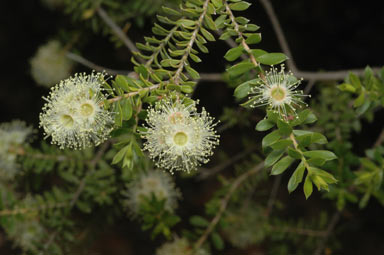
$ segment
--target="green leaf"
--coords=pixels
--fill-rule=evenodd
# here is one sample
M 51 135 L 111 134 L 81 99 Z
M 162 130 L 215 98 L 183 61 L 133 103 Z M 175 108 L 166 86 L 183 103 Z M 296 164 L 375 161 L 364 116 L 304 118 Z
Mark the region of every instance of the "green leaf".
M 273 150 L 266 158 L 264 164 L 265 167 L 268 167 L 274 165 L 281 157 L 284 154 L 285 150 Z
M 191 52 L 189 56 L 194 62 L 198 63 L 202 61 L 198 56 L 192 53 Z
M 191 86 L 187 85 L 183 85 L 182 87 L 181 85 L 181 91 L 188 94 L 192 93 L 194 90 Z
M 277 120 L 277 125 L 280 135 L 285 136 L 289 136 L 292 132 L 292 127 L 287 123 L 283 121 L 279 120 Z
M 191 224 L 192 225 L 200 227 L 207 227 L 209 225 L 209 221 L 208 221 L 204 218 L 200 216 L 196 215 L 190 217 L 189 221 Z
M 267 54 L 267 52 L 263 50 L 259 49 L 252 49 L 251 52 L 254 57 L 257 58 L 263 55 Z
M 282 139 L 284 140 L 280 140 L 276 142 L 269 146 L 271 147 L 271 148 L 276 150 L 285 149 L 289 146 L 293 144 L 292 140 L 288 139 Z
M 192 20 L 184 19 L 179 19 L 177 22 L 178 25 L 181 25 L 187 27 L 191 27 L 195 26 L 196 22 Z
M 249 31 L 253 32 L 258 30 L 260 27 L 254 24 L 247 24 L 246 26 L 245 24 L 245 28 L 248 32 Z
M 313 185 L 311 179 L 310 180 L 309 175 L 306 176 L 308 177 L 306 177 L 303 189 L 304 189 L 304 193 L 307 200 L 312 193 L 313 189 Z
M 215 41 L 215 37 L 209 32 L 205 29 L 206 28 L 201 27 L 201 31 L 204 37 L 209 41 Z
M 349 81 L 356 89 L 360 89 L 362 87 L 359 77 L 355 74 L 351 72 L 349 75 Z
M 191 77 L 196 80 L 200 78 L 200 76 L 198 72 L 191 67 L 187 65 L 185 66 L 186 70 Z
M 213 232 L 211 235 L 211 239 L 214 246 L 217 250 L 223 250 L 224 248 L 224 242 L 221 237 L 217 232 Z
M 285 54 L 281 53 L 268 53 L 263 55 L 262 55 L 256 58 L 257 61 L 265 65 L 275 65 L 284 62 L 287 58 L 287 56 Z
M 243 1 L 240 2 L 234 3 L 233 3 L 229 5 L 230 9 L 236 11 L 244 11 L 244 10 L 248 9 L 251 4 L 247 2 Z
M 355 91 L 356 93 L 356 88 L 352 85 L 348 83 L 342 83 L 344 84 L 339 84 L 341 85 L 337 86 L 340 90 L 354 93 Z
M 321 158 L 327 161 L 330 160 L 336 159 L 337 157 L 333 152 L 325 150 L 314 150 L 312 151 L 307 151 L 303 153 L 304 155 L 305 156 L 311 158 Z
M 292 157 L 293 158 L 297 159 L 301 159 L 302 157 L 301 153 L 291 147 L 289 147 L 288 150 L 288 155 Z
M 304 174 L 305 168 L 304 162 L 302 161 L 297 167 L 296 169 L 289 180 L 287 188 L 288 188 L 289 193 L 293 192 L 297 187 L 299 183 L 301 183 Z
M 239 99 L 241 99 L 247 96 L 251 90 L 252 86 L 253 85 L 257 83 L 255 82 L 259 79 L 254 79 L 245 82 L 236 87 L 235 91 L 234 92 L 234 96 Z
M 271 129 L 275 124 L 275 123 L 267 119 L 262 119 L 264 120 L 259 121 L 256 126 L 256 130 L 259 131 L 265 131 Z
M 218 8 L 222 7 L 223 5 L 222 0 L 211 0 L 215 7 Z
M 251 35 L 244 41 L 248 44 L 256 44 L 260 42 L 261 40 L 261 33 L 256 33 Z
M 215 30 L 213 31 L 217 30 L 216 24 L 215 23 L 212 19 L 210 15 L 206 15 L 205 17 L 204 15 L 204 19 L 206 27 L 211 30 Z
M 237 59 L 242 55 L 244 47 L 240 45 L 240 46 L 233 48 L 227 51 L 227 52 L 224 57 L 227 61 L 233 61 Z
M 234 77 L 239 76 L 244 73 L 252 69 L 254 66 L 252 63 L 248 62 L 241 62 L 227 69 L 228 74 L 229 72 L 230 77 Z
M 355 106 L 353 107 L 358 107 L 364 104 L 365 100 L 365 90 L 362 90 L 360 94 L 355 100 L 353 105 Z
M 291 156 L 285 156 L 285 157 L 278 161 L 273 167 L 271 171 L 271 175 L 278 175 L 282 173 L 293 163 L 295 159 L 290 157 Z
M 130 101 L 131 100 L 124 100 L 121 102 L 122 112 L 122 116 L 123 120 L 129 120 L 132 116 L 133 111 L 132 109 L 132 105 Z
M 129 91 L 129 86 L 127 81 L 125 77 L 126 76 L 121 75 L 117 75 L 115 79 L 115 81 L 119 87 L 125 91 L 125 92 L 129 92 L 130 90 Z
M 130 144 L 124 147 L 118 152 L 117 152 L 112 161 L 112 164 L 116 164 L 120 162 L 124 157 L 128 151 L 131 147 Z
M 274 143 L 279 140 L 281 136 L 280 135 L 278 130 L 276 130 L 272 132 L 265 136 L 262 141 L 262 147 L 264 148 Z

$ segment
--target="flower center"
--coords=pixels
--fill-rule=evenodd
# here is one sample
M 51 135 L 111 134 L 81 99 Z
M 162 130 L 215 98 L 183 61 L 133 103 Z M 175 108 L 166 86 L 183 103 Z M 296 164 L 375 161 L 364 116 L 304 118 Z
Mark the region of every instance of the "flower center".
M 177 146 L 182 146 L 186 144 L 188 140 L 188 137 L 186 133 L 182 132 L 178 132 L 174 135 L 173 139 L 175 144 L 179 145 Z
M 93 114 L 94 110 L 94 108 L 91 104 L 87 103 L 85 103 L 81 105 L 80 110 L 81 114 L 86 117 L 87 117 Z
M 74 122 L 73 118 L 69 115 L 62 115 L 61 117 L 61 121 L 64 127 L 65 127 L 69 128 L 73 126 Z
M 281 88 L 283 87 L 277 86 L 274 88 L 272 88 L 271 92 L 271 96 L 274 100 L 278 101 L 282 101 L 286 97 L 286 93 L 285 89 Z

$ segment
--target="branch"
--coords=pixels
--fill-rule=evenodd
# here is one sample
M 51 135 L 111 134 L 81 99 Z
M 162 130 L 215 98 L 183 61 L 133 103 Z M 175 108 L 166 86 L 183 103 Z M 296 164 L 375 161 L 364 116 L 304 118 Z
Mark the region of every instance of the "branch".
M 97 10 L 98 15 L 102 18 L 105 23 L 110 27 L 117 37 L 119 37 L 128 49 L 132 52 L 139 52 L 135 45 L 130 39 L 121 29 L 108 15 L 100 6 Z M 137 57 L 140 63 L 145 64 L 145 62 L 142 58 L 138 57 Z
M 188 44 L 184 54 L 180 61 L 180 64 L 173 77 L 176 84 L 180 83 L 179 82 L 180 75 L 184 68 L 184 66 L 188 57 L 189 56 L 195 41 L 198 33 L 202 25 L 203 21 L 208 9 L 208 5 L 210 1 L 211 0 L 206 0 L 202 8 L 203 8 L 203 10 L 197 22 L 196 27 L 192 34 L 191 38 Z
M 329 236 L 332 232 L 334 228 L 339 220 L 341 215 L 340 211 L 336 211 L 333 215 L 329 225 L 328 226 L 323 239 L 319 242 L 318 246 L 314 253 L 314 255 L 321 255 L 324 249 Z
M 268 216 L 271 212 L 275 203 L 277 195 L 281 181 L 282 177 L 282 173 L 275 178 L 272 188 L 267 205 L 267 208 L 265 214 Z
M 326 235 L 326 231 L 317 230 L 298 228 L 284 227 L 268 226 L 272 231 L 290 233 L 314 237 L 323 237 Z
M 205 171 L 200 171 L 199 175 L 195 178 L 198 180 L 203 180 L 208 178 L 227 168 L 238 161 L 246 156 L 256 149 L 256 147 L 251 147 L 246 150 L 239 153 L 232 157 L 228 160 L 212 168 L 204 170 Z
M 231 21 L 234 26 L 234 29 L 237 33 L 239 38 L 241 38 L 241 44 L 247 53 L 252 63 L 255 67 L 259 67 L 260 64 L 256 61 L 256 59 L 247 43 L 246 44 L 245 39 L 242 32 L 240 30 L 239 24 L 236 22 L 235 17 L 233 14 L 227 1 L 225 0 L 224 2 L 227 14 L 230 16 Z M 260 73 L 259 76 L 261 79 L 265 80 L 265 77 L 263 73 Z
M 100 72 L 104 71 L 108 73 L 108 74 L 117 75 L 129 75 L 134 72 L 123 70 L 116 70 L 112 69 L 102 66 L 96 64 L 84 58 L 79 55 L 69 52 L 66 53 L 67 58 L 71 59 L 73 61 L 81 64 L 93 70 L 95 70 Z
M 232 184 L 228 192 L 224 198 L 222 200 L 218 211 L 215 217 L 214 217 L 205 231 L 198 241 L 196 243 L 194 247 L 194 250 L 198 250 L 203 244 L 216 226 L 221 218 L 222 215 L 226 209 L 229 201 L 232 195 L 239 186 L 246 180 L 251 176 L 258 173 L 259 171 L 263 169 L 264 165 L 264 161 L 260 163 L 250 170 L 237 177 L 233 183 Z
M 25 214 L 33 212 L 43 211 L 49 209 L 54 209 L 66 207 L 70 204 L 63 202 L 60 203 L 54 204 L 49 204 L 43 205 L 39 207 L 33 208 L 21 208 L 9 209 L 5 209 L 0 211 L 0 217 L 3 216 L 11 216 L 21 214 Z
M 343 80 L 351 71 L 361 77 L 364 73 L 364 68 L 347 70 L 331 71 L 318 72 L 304 71 L 298 69 L 294 61 L 293 56 L 291 52 L 288 44 L 276 14 L 270 1 L 271 0 L 260 0 L 261 3 L 270 19 L 280 45 L 284 54 L 288 56 L 287 64 L 289 68 L 297 77 L 301 77 L 306 80 L 311 80 L 316 81 L 323 80 L 321 81 L 328 80 Z M 382 68 L 378 67 L 374 67 L 371 69 L 375 72 L 377 72 Z

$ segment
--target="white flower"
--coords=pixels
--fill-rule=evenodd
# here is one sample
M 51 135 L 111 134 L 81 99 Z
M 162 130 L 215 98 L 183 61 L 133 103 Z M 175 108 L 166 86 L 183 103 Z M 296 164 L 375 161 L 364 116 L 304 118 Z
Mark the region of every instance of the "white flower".
M 305 96 L 301 90 L 295 90 L 300 85 L 301 81 L 294 77 L 291 72 L 285 73 L 283 64 L 279 73 L 273 65 L 269 72 L 266 72 L 265 79 L 259 79 L 255 87 L 252 88 L 249 93 L 250 95 L 249 99 L 253 100 L 251 107 L 257 107 L 266 105 L 271 109 L 279 113 L 279 115 L 285 119 L 290 114 L 295 115 L 296 108 L 305 105 L 301 97 Z
M 62 148 L 67 147 L 76 149 L 80 149 L 94 145 L 97 145 L 106 140 L 113 128 L 114 120 L 111 113 L 104 109 L 103 104 L 105 97 L 103 94 L 102 82 L 103 74 L 99 73 L 92 73 L 91 75 L 79 74 L 60 82 L 59 84 L 52 88 L 48 98 L 43 98 L 48 102 L 43 106 L 43 111 L 40 115 L 40 124 L 44 129 L 46 137 L 52 136 L 52 144 L 57 144 Z
M 189 244 L 188 240 L 184 238 L 180 238 L 176 237 L 173 242 L 168 242 L 164 244 L 159 248 L 156 251 L 156 255 L 183 255 L 187 254 L 192 255 L 209 255 L 209 252 L 204 249 L 200 248 L 200 249 L 193 253 L 191 253 L 193 247 Z
M 147 201 L 151 201 L 153 195 L 158 201 L 165 200 L 164 209 L 172 212 L 177 206 L 177 201 L 181 196 L 180 191 L 176 188 L 171 176 L 167 173 L 162 171 L 156 171 L 152 170 L 147 172 L 143 172 L 139 175 L 137 179 L 132 182 L 126 194 L 128 197 L 127 202 L 132 211 L 133 216 L 137 216 L 139 212 L 142 207 Z
M 70 72 L 74 63 L 66 57 L 66 53 L 58 41 L 54 40 L 44 45 L 40 47 L 34 57 L 30 60 L 31 68 L 31 74 L 36 83 L 43 86 L 49 87 L 70 76 Z
M 4 178 L 8 179 L 14 177 L 17 173 L 19 169 L 18 165 L 16 161 L 18 147 L 24 144 L 29 136 L 33 133 L 32 127 L 27 126 L 23 121 L 15 120 L 9 123 L 4 123 L 0 124 L 0 178 Z
M 259 243 L 264 240 L 266 232 L 267 226 L 267 222 L 265 218 L 264 211 L 259 207 L 252 205 L 245 207 L 237 207 L 229 208 L 226 212 L 224 219 L 227 224 L 225 228 L 223 228 L 223 233 L 226 239 L 235 247 L 242 249 L 244 249 L 252 245 Z
M 197 113 L 196 102 L 186 106 L 179 101 L 174 102 L 167 100 L 163 100 L 156 104 L 154 108 L 149 109 L 146 121 L 148 125 L 147 131 L 142 132 L 143 138 L 147 140 L 144 144 L 144 150 L 148 151 L 151 158 L 157 160 L 156 164 L 159 168 L 168 169 L 172 174 L 174 170 L 184 170 L 188 172 L 195 169 L 203 163 L 206 163 L 210 160 L 207 158 L 213 154 L 212 150 L 219 144 L 219 137 L 213 129 L 216 123 L 213 123 L 213 119 L 203 108 L 201 113 Z

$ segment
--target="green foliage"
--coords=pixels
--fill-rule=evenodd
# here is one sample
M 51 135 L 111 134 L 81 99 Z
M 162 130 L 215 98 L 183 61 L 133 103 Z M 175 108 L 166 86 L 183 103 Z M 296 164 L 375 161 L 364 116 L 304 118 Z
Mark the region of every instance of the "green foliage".
M 294 129 L 297 126 L 316 122 L 316 116 L 308 109 L 302 111 L 298 114 L 297 118 L 287 122 L 280 120 L 278 114 L 272 111 L 267 111 L 267 118 L 257 124 L 256 130 L 261 131 L 265 131 L 270 129 L 276 125 L 277 129 L 271 132 L 262 139 L 262 146 L 267 155 L 265 162 L 265 167 L 272 167 L 271 171 L 271 175 L 279 175 L 286 171 L 296 160 L 300 161 L 288 182 L 288 192 L 294 191 L 303 180 L 305 169 L 307 172 L 303 188 L 306 199 L 312 194 L 314 183 L 318 190 L 329 190 L 328 185 L 333 184 L 337 182 L 333 175 L 319 168 L 323 166 L 328 161 L 338 158 L 333 152 L 326 150 L 311 150 L 310 147 L 316 144 L 326 144 L 327 140 L 325 136 L 319 133 L 310 131 Z M 284 153 L 288 155 L 283 157 Z
M 100 10 L 105 10 L 116 25 L 124 27 L 122 31 L 126 33 L 132 19 L 142 28 L 147 17 L 158 18 L 152 29 L 152 33 L 136 44 L 139 52 L 133 52 L 134 72 L 109 78 L 102 82 L 109 98 L 97 106 L 113 113 L 115 124 L 110 140 L 96 148 L 81 151 L 61 150 L 44 142 L 36 147 L 28 145 L 0 148 L 0 156 L 18 162 L 21 169 L 13 179 L 0 179 L 0 225 L 10 239 L 27 254 L 72 254 L 73 246 L 85 240 L 78 237 L 86 234 L 83 218 L 98 217 L 99 211 L 107 215 L 100 224 L 104 226 L 127 214 L 124 205 L 127 195 L 123 190 L 128 188 L 139 174 L 153 168 L 142 148 L 142 137 L 147 130 L 141 124 L 147 117 L 146 107 L 165 98 L 190 106 L 194 102 L 191 98 L 200 77 L 196 64 L 203 61 L 200 53 L 209 54 L 209 46 L 214 45 L 218 33 L 220 40 L 234 40 L 236 46 L 229 49 L 223 57 L 228 63 L 224 79 L 237 101 L 247 99 L 240 107 L 223 107 L 219 131 L 229 138 L 230 150 L 220 149 L 214 166 L 209 169 L 199 169 L 201 180 L 221 171 L 217 178 L 221 185 L 207 183 L 213 191 L 209 198 L 197 199 L 202 195 L 193 190 L 194 205 L 199 204 L 205 211 L 195 210 L 190 214 L 175 212 L 166 206 L 166 199 L 158 198 L 152 191 L 151 198 L 144 197 L 136 216 L 143 232 L 150 231 L 152 240 L 171 239 L 180 234 L 192 244 L 193 252 L 204 249 L 222 252 L 230 245 L 242 251 L 252 245 L 267 246 L 270 254 L 309 254 L 327 227 L 328 217 L 324 212 L 311 221 L 286 219 L 284 204 L 275 198 L 279 181 L 270 186 L 269 180 L 280 180 L 277 176 L 289 173 L 287 188 L 291 194 L 301 183 L 306 200 L 313 194 L 314 186 L 325 197 L 331 199 L 340 211 L 345 209 L 348 203 L 357 203 L 362 210 L 373 196 L 384 206 L 383 174 L 384 147 L 379 142 L 365 149 L 365 156 L 359 155 L 353 148 L 352 136 L 361 131 L 361 119 L 373 121 L 374 112 L 384 106 L 384 68 L 377 75 L 367 66 L 362 78 L 351 72 L 339 87 L 323 85 L 310 103 L 311 110 L 306 105 L 296 112 L 300 105 L 292 100 L 287 111 L 278 104 L 277 110 L 268 110 L 266 114 L 248 110 L 259 98 L 248 96 L 267 79 L 262 65 L 272 66 L 284 62 L 288 57 L 282 53 L 265 51 L 256 47 L 263 39 L 258 27 L 248 19 L 237 15 L 251 6 L 249 2 L 238 0 L 171 0 L 131 1 L 109 0 L 92 1 L 66 0 L 66 10 L 75 24 L 84 21 L 96 32 L 111 36 L 112 29 L 100 16 Z M 270 84 L 280 86 L 289 81 L 295 81 L 291 91 L 281 89 L 282 94 L 294 91 L 301 80 L 289 74 L 283 84 Z M 178 184 L 188 181 L 192 174 L 180 174 Z M 181 111 L 164 120 L 171 122 L 177 117 L 184 118 Z M 262 95 L 273 96 L 272 90 L 265 90 Z M 7 166 L 1 160 L 0 171 L 6 170 Z M 236 131 L 228 135 L 223 132 L 231 128 Z M 87 132 L 83 130 L 65 130 L 69 132 Z M 189 159 L 175 157 L 171 161 Z M 159 148 L 166 142 L 159 139 Z M 121 46 L 117 37 L 111 39 Z M 277 212 L 270 214 L 274 206 Z

